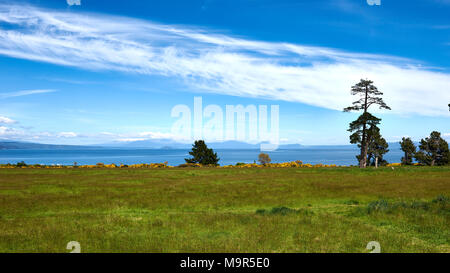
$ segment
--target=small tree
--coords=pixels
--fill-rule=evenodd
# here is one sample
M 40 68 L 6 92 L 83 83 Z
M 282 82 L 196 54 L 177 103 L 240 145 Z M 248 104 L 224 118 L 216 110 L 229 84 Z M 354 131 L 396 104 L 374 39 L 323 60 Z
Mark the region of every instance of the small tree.
M 354 121 L 350 123 L 350 128 L 347 130 L 354 133 L 350 135 L 350 144 L 356 144 L 360 148 L 362 152 L 356 156 L 361 168 L 361 162 L 364 162 L 364 167 L 366 166 L 367 162 L 368 155 L 369 145 L 371 141 L 370 137 L 373 135 L 373 131 L 378 129 L 377 125 L 380 123 L 381 119 L 374 116 L 368 112 L 362 114 Z M 363 155 L 367 159 L 362 160 Z M 366 143 L 368 147 L 364 148 L 364 146 Z
M 206 144 L 203 140 L 196 140 L 192 146 L 192 151 L 188 153 L 193 157 L 185 159 L 186 163 L 198 163 L 204 165 L 213 165 L 217 166 L 220 159 L 217 157 L 217 153 L 214 152 L 213 149 L 209 149 Z
M 445 140 L 441 138 L 441 134 L 437 131 L 433 131 L 430 135 L 431 136 L 421 140 L 419 147 L 419 151 L 415 155 L 416 159 L 419 163 L 432 166 L 437 165 L 445 165 L 449 163 L 450 157 L 450 153 L 448 144 Z
M 18 167 L 27 167 L 28 165 L 23 161 L 19 162 L 15 165 Z
M 413 158 L 416 152 L 416 147 L 410 137 L 407 138 L 403 137 L 401 143 L 400 141 L 401 149 L 404 153 L 404 155 L 401 160 L 402 164 L 405 165 L 412 165 Z
M 380 165 L 386 165 L 387 161 L 383 159 L 383 157 L 389 150 L 388 148 L 389 146 L 386 140 L 382 137 L 380 133 L 380 128 L 376 127 L 370 130 L 369 129 L 368 139 L 369 143 L 368 154 L 368 161 L 371 165 L 376 167 L 376 168 Z
M 383 159 L 384 154 L 386 154 L 389 150 L 388 148 L 389 146 L 386 140 L 382 137 L 380 133 L 380 129 L 376 126 L 380 120 L 373 116 L 368 116 L 368 123 L 370 126 L 367 130 L 367 141 L 368 145 L 367 158 L 367 163 L 372 166 L 378 167 L 380 165 L 386 165 L 387 161 Z M 361 134 L 360 130 L 351 135 L 354 137 L 351 140 L 352 143 L 357 143 L 360 148 L 362 143 L 360 142 Z M 362 161 L 361 160 L 361 155 L 357 155 L 358 162 Z
M 361 150 L 360 155 L 360 168 L 365 168 L 367 164 L 368 143 L 367 134 L 367 130 L 369 127 L 367 123 L 370 119 L 362 118 L 368 114 L 371 116 L 368 112 L 369 107 L 372 105 L 378 105 L 380 109 L 385 109 L 389 110 L 392 109 L 388 106 L 386 104 L 380 96 L 384 94 L 378 90 L 376 86 L 373 85 L 373 81 L 360 79 L 360 82 L 353 86 L 352 85 L 351 92 L 352 95 L 359 95 L 360 99 L 352 103 L 353 105 L 349 107 L 344 108 L 344 112 L 357 111 L 363 110 L 363 114 L 358 119 L 360 123 L 360 139 L 361 146 L 360 147 Z M 352 124 L 350 124 L 351 129 Z
M 258 161 L 263 165 L 267 164 L 271 162 L 271 160 L 268 154 L 264 153 L 260 153 L 258 157 Z

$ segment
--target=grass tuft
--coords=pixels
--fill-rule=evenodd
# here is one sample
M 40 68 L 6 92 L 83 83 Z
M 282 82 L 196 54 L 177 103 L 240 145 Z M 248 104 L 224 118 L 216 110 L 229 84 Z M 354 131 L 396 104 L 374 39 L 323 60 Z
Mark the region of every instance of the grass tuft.
M 314 214 L 313 212 L 306 209 L 294 209 L 282 206 L 278 207 L 273 207 L 271 210 L 267 210 L 261 209 L 256 210 L 256 214 L 263 215 L 280 215 L 285 216 L 291 214 L 297 214 L 310 215 Z

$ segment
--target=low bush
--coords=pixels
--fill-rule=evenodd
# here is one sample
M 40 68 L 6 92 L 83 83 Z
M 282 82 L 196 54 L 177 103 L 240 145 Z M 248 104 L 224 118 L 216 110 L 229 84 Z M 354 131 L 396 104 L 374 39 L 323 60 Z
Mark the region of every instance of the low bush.
M 443 195 L 440 195 L 436 197 L 436 198 L 432 200 L 432 203 L 445 204 L 450 203 L 450 198 Z
M 348 200 L 344 202 L 344 204 L 349 205 L 358 205 L 359 203 L 359 201 L 355 200 L 351 199 L 353 200 Z
M 15 165 L 18 167 L 27 167 L 28 165 L 23 161 L 19 162 Z
M 430 202 L 418 201 L 413 201 L 408 203 L 403 201 L 397 202 L 393 202 L 389 203 L 389 202 L 383 199 L 371 202 L 367 206 L 367 213 L 382 212 L 392 212 L 399 209 L 424 210 L 423 211 L 434 209 L 438 210 L 441 212 L 450 212 L 450 198 L 440 195 Z
M 387 211 L 389 208 L 389 204 L 386 200 L 382 199 L 375 201 L 369 203 L 367 207 L 368 213 L 370 213 L 380 211 Z
M 256 210 L 256 214 L 263 215 L 280 215 L 284 216 L 290 214 L 297 214 L 302 213 L 307 215 L 312 214 L 314 214 L 310 211 L 305 209 L 294 209 L 282 206 L 280 207 L 274 207 L 270 210 L 260 209 Z

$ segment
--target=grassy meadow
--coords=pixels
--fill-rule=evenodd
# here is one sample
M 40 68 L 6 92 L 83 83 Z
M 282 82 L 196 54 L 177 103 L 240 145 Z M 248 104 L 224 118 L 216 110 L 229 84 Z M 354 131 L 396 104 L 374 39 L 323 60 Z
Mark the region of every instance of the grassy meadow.
M 248 168 L 234 169 L 212 168 L 128 169 L 0 169 L 0 252 L 70 252 L 66 248 L 68 241 L 79 241 L 82 252 L 368 252 L 365 247 L 369 241 L 378 241 L 381 245 L 381 252 L 450 252 L 450 167 L 390 167 L 365 169 L 339 167 L 335 168 Z

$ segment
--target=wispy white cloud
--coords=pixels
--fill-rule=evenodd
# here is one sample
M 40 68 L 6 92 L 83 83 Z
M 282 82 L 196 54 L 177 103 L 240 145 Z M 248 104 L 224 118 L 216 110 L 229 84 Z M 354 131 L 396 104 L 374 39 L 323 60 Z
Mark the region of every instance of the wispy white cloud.
M 0 126 L 0 138 L 13 139 L 19 139 L 26 135 L 25 131 L 21 129 L 18 129 L 6 126 Z
M 170 133 L 152 132 L 143 132 L 139 133 L 139 136 L 144 137 L 148 139 L 171 139 L 176 138 L 176 136 Z
M 171 140 L 180 142 L 191 141 L 191 139 L 186 139 L 186 136 L 175 135 L 171 133 L 156 132 L 152 132 L 146 131 L 147 132 L 124 133 L 115 133 L 105 132 L 95 135 L 91 135 L 94 137 L 99 138 L 103 137 L 110 141 L 113 140 L 113 141 L 128 142 L 134 141 L 151 140 Z
M 450 142 L 450 133 L 444 133 L 442 137 L 448 142 Z
M 29 128 L 20 127 L 20 128 L 12 126 L 6 126 L 0 125 L 0 139 L 5 139 L 23 141 L 32 141 L 52 143 L 60 139 L 66 139 L 83 138 L 86 136 L 79 134 L 72 132 L 55 132 L 35 131 Z
M 12 124 L 16 123 L 16 121 L 7 117 L 1 116 L 0 117 L 0 124 Z
M 94 70 L 100 69 L 181 78 L 190 87 L 216 93 L 247 97 L 257 97 L 298 102 L 331 109 L 340 110 L 353 101 L 349 91 L 351 85 L 363 78 L 372 79 L 385 94 L 385 100 L 392 108 L 394 113 L 439 116 L 448 115 L 447 102 L 449 98 L 450 74 L 428 70 L 415 61 L 388 56 L 356 53 L 320 47 L 305 46 L 294 44 L 257 41 L 221 34 L 214 31 L 184 26 L 172 26 L 134 19 L 97 14 L 88 14 L 51 11 L 28 6 L 0 5 L 0 22 L 15 26 L 10 28 L 0 28 L 0 54 L 14 57 Z
M 60 137 L 67 138 L 71 138 L 78 137 L 78 134 L 73 132 L 60 132 L 62 133 L 58 133 L 57 136 Z
M 59 139 L 68 139 L 81 138 L 85 136 L 71 132 L 62 132 L 58 133 L 50 132 L 44 132 L 34 131 L 30 129 L 26 128 L 20 128 L 9 126 L 4 126 L 0 125 L 0 139 L 4 139 L 22 141 L 42 142 L 49 143 L 53 143 Z
M 13 92 L 5 93 L 0 93 L 0 99 L 3 99 L 7 98 L 24 96 L 36 94 L 49 93 L 54 92 L 57 90 L 49 89 L 41 89 L 37 90 L 25 90 Z
M 125 133 L 113 133 L 109 132 L 91 133 L 87 134 L 68 131 L 66 132 L 58 132 L 36 131 L 31 128 L 20 127 L 13 125 L 17 122 L 5 117 L 0 117 L 0 139 L 16 140 L 21 141 L 31 141 L 45 143 L 55 143 L 79 141 L 83 139 L 83 143 L 89 142 L 96 143 L 107 143 L 116 141 L 125 142 L 144 140 L 169 140 L 181 142 L 191 141 L 191 139 L 187 139 L 183 136 L 176 135 L 169 133 L 145 131 L 138 132 L 140 131 Z

